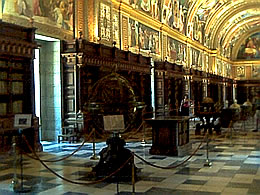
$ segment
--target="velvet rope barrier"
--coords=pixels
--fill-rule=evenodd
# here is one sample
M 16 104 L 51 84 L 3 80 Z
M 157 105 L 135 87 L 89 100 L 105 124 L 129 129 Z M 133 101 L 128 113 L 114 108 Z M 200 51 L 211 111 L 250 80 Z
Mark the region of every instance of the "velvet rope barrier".
M 87 141 L 92 135 L 94 130 L 92 130 L 90 134 L 89 134 L 87 138 L 85 138 L 81 145 L 75 150 L 70 154 L 62 158 L 54 160 L 44 160 L 40 159 L 44 162 L 57 162 L 62 161 L 71 157 L 72 156 L 82 148 Z M 30 158 L 35 159 L 33 160 L 38 160 L 38 159 L 34 157 L 29 155 L 29 154 L 24 152 L 24 154 Z
M 172 166 L 162 167 L 164 166 L 155 165 L 147 161 L 141 157 L 135 154 L 132 154 L 140 160 L 149 165 L 156 168 L 165 169 L 173 169 L 178 167 L 184 164 L 185 163 L 194 156 L 201 146 L 202 144 L 205 140 L 206 135 L 205 137 L 204 135 L 204 138 L 200 143 L 199 145 L 188 158 L 179 164 Z
M 66 178 L 60 175 L 51 169 L 42 161 L 34 150 L 33 150 L 25 136 L 23 136 L 23 138 L 25 141 L 30 151 L 35 155 L 36 159 L 37 160 L 48 170 L 56 176 L 61 179 L 70 183 L 82 185 L 92 185 L 103 182 L 104 181 L 108 179 L 120 171 L 125 165 L 131 161 L 134 157 L 133 155 L 130 156 L 128 160 L 127 160 L 115 171 L 109 175 L 99 180 L 92 182 L 87 183 L 83 182 L 77 182 Z

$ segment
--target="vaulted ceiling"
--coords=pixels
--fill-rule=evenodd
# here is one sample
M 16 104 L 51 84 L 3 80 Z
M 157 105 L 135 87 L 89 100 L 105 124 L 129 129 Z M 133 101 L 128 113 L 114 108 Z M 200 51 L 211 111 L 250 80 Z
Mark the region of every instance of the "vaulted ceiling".
M 194 1 L 190 0 L 189 4 L 189 8 L 187 17 L 188 24 L 192 22 L 194 17 L 198 16 L 199 20 L 204 23 L 204 32 L 205 40 L 203 44 L 208 47 L 212 49 L 217 49 L 220 51 L 221 55 L 235 59 L 239 49 L 240 45 L 251 35 L 257 32 L 260 32 L 260 0 L 200 0 Z

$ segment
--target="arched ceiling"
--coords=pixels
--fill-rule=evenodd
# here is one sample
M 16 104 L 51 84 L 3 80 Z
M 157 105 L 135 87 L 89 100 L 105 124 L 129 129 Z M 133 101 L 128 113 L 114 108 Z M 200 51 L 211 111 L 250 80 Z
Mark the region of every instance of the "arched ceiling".
M 256 32 L 260 32 L 260 0 L 201 0 L 195 1 L 189 0 L 189 8 L 187 18 L 188 25 L 194 21 L 194 17 L 198 17 L 200 21 L 205 24 L 204 29 L 204 34 L 205 38 L 203 44 L 208 47 L 212 49 L 218 49 L 223 56 L 235 58 L 241 43 L 251 35 Z M 232 53 L 236 51 L 236 54 Z

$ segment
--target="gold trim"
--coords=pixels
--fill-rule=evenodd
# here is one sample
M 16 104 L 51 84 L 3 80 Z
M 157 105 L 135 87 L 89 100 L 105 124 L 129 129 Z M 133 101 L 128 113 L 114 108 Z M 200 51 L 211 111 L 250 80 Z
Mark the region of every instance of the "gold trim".
M 83 37 L 85 36 L 84 19 L 84 0 L 77 0 L 77 24 L 76 26 L 77 32 L 75 32 L 77 38 L 81 37 L 80 36 L 80 32 L 81 32 Z

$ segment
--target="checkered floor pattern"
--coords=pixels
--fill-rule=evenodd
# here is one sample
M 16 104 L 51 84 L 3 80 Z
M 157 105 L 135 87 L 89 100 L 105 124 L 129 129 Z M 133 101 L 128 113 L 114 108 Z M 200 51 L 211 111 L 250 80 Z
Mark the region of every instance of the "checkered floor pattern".
M 221 135 L 213 135 L 210 139 L 208 148 L 209 152 L 209 161 L 213 163 L 211 167 L 204 166 L 206 159 L 206 143 L 204 142 L 195 155 L 186 163 L 174 169 L 162 169 L 151 167 L 135 157 L 135 164 L 139 171 L 137 174 L 137 180 L 135 186 L 135 194 L 140 195 L 153 195 L 157 194 L 168 195 L 182 195 L 186 194 L 201 195 L 260 195 L 260 132 L 252 132 L 253 126 L 249 124 L 245 126 L 238 124 L 231 134 L 231 129 L 222 129 Z M 29 191 L 21 194 L 38 194 L 89 195 L 132 194 L 133 188 L 130 182 L 103 182 L 91 185 L 83 185 L 73 184 L 59 178 L 49 171 L 38 161 L 23 155 L 23 169 L 21 175 L 21 163 L 19 154 L 15 162 L 14 155 L 11 151 L 4 154 L 0 154 L 0 195 L 17 194 L 14 190 L 12 183 L 15 173 L 16 173 L 19 183 L 23 182 L 23 187 Z M 93 156 L 93 143 L 86 143 L 75 155 L 63 161 L 52 163 L 46 163 L 53 171 L 62 176 L 71 180 L 86 183 L 92 181 L 89 174 L 98 161 L 89 159 Z M 149 150 L 151 146 L 151 142 L 148 136 L 146 144 L 142 144 L 141 141 L 127 141 L 126 147 L 152 164 L 163 166 L 169 166 L 176 165 L 188 158 L 188 155 L 175 157 L 159 155 L 150 155 Z M 66 156 L 79 147 L 81 143 L 74 144 L 50 142 L 42 141 L 44 151 L 39 153 L 40 158 L 46 160 L 52 160 Z M 196 149 L 203 138 L 203 136 L 194 135 L 193 125 L 191 123 L 190 140 L 192 144 L 192 150 Z M 106 146 L 106 142 L 98 142 L 95 146 L 97 155 Z

